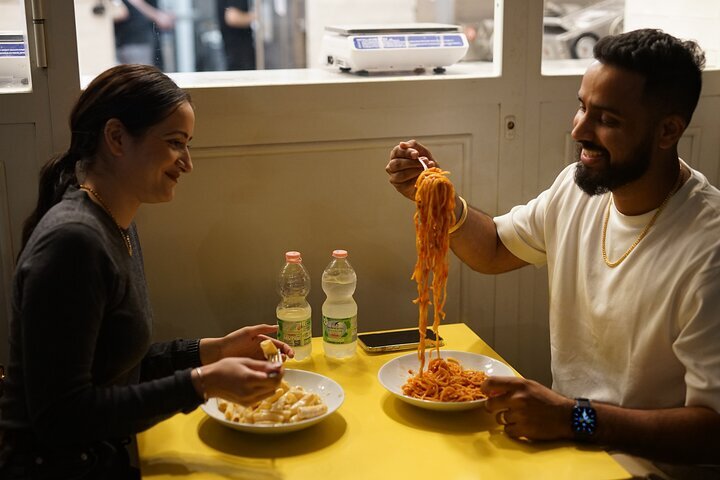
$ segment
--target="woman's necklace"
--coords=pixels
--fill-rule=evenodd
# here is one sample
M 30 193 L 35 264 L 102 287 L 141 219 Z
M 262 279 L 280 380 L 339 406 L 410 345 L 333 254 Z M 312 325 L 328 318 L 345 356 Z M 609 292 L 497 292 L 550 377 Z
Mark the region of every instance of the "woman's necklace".
M 670 191 L 646 226 L 638 237 L 623 255 L 618 260 L 614 261 L 609 260 L 606 249 L 606 237 L 611 205 L 613 205 L 612 194 L 605 214 L 602 232 L 602 239 L 601 244 L 602 256 L 607 266 L 613 268 L 621 264 L 645 237 L 660 215 L 667 205 L 670 199 L 680 188 L 684 175 L 682 166 L 681 166 L 676 183 Z
M 132 258 L 133 250 L 130 235 L 124 230 L 118 222 L 113 214 L 100 195 L 92 188 L 85 184 L 80 184 L 79 188 L 88 192 L 97 200 L 100 205 L 112 219 L 116 225 L 124 241 L 128 253 Z

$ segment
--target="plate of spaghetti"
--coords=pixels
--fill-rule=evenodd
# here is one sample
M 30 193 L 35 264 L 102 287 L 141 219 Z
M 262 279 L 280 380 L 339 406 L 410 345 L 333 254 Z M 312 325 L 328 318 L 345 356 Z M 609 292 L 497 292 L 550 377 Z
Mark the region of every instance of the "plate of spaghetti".
M 486 399 L 480 390 L 480 384 L 488 375 L 515 376 L 513 370 L 506 364 L 498 360 L 484 355 L 467 352 L 448 350 L 441 350 L 439 358 L 433 350 L 426 368 L 419 377 L 419 364 L 417 352 L 394 358 L 381 367 L 378 373 L 378 380 L 392 395 L 405 402 L 426 409 L 451 411 L 472 409 L 481 406 Z

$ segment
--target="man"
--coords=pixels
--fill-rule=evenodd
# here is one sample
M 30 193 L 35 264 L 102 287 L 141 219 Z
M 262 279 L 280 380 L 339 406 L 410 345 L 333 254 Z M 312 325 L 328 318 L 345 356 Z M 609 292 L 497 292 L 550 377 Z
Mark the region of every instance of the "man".
M 254 36 L 251 26 L 255 19 L 255 14 L 251 9 L 250 0 L 217 0 L 218 20 L 222 34 L 227 63 L 227 70 L 254 70 L 256 66 Z
M 511 437 L 534 440 L 577 439 L 668 461 L 720 463 L 720 251 L 720 192 L 678 157 L 677 144 L 690 121 L 700 94 L 704 55 L 695 42 L 683 42 L 658 30 L 640 30 L 602 39 L 594 49 L 596 61 L 586 70 L 578 94 L 579 107 L 573 122 L 572 136 L 578 143 L 577 163 L 564 169 L 551 187 L 532 201 L 494 219 L 478 210 L 468 209 L 465 222 L 451 236 L 451 248 L 462 261 L 481 273 L 502 273 L 530 264 L 548 264 L 553 389 L 522 378 L 490 377 L 482 388 L 491 396 L 486 405 Z M 429 151 L 414 140 L 396 145 L 386 168 L 392 184 L 407 197 L 413 198 L 415 181 L 421 168 L 419 158 L 431 166 L 437 165 Z M 456 218 L 463 219 L 464 202 L 456 201 Z
M 156 43 L 158 39 L 159 31 L 170 31 L 174 26 L 175 18 L 173 14 L 166 12 L 155 7 L 154 2 L 143 0 L 123 0 L 118 9 L 114 10 L 114 23 L 117 61 L 122 64 L 128 64 L 135 63 L 149 65 L 155 65 L 162 69 L 161 61 L 156 54 L 159 53 Z

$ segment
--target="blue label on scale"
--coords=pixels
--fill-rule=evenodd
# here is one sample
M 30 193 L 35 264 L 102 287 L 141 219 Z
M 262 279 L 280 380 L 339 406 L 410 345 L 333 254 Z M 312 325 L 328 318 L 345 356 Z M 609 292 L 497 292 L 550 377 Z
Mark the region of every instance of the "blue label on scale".
M 357 37 L 353 38 L 355 48 L 360 49 L 380 49 L 380 42 L 379 37 L 375 36 L 367 36 L 365 37 Z
M 462 37 L 459 35 L 443 35 L 443 45 L 447 47 L 461 47 L 464 45 Z
M 441 47 L 441 37 L 438 35 L 413 35 L 408 37 L 408 43 L 411 48 L 418 48 Z
M 26 51 L 24 43 L 4 42 L 0 42 L 0 57 L 4 57 L 8 58 L 11 57 L 26 57 Z
M 382 42 L 383 48 L 403 48 L 407 47 L 406 38 L 405 36 L 382 36 Z

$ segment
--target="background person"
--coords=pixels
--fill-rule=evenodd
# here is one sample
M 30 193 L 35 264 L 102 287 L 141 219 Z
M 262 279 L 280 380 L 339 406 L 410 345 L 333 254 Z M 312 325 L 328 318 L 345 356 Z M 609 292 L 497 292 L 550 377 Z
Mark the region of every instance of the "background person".
M 254 36 L 251 26 L 256 17 L 255 13 L 251 9 L 250 0 L 217 0 L 218 20 L 223 40 L 227 64 L 227 70 L 254 70 L 256 66 Z
M 277 330 L 277 326 L 263 325 L 242 328 L 223 337 L 152 344 L 152 316 L 144 273 L 142 250 L 133 218 L 141 204 L 171 201 L 180 178 L 194 169 L 187 145 L 193 136 L 194 114 L 189 96 L 155 67 L 142 65 L 119 65 L 94 78 L 77 102 L 70 117 L 71 143 L 67 152 L 49 161 L 41 172 L 37 207 L 24 226 L 23 243 L 14 278 L 9 342 L 10 356 L 4 393 L 0 401 L 0 478 L 140 478 L 129 468 L 125 445 L 129 437 L 179 412 L 190 412 L 212 395 L 243 404 L 253 403 L 274 392 L 282 377 L 282 367 L 265 361 L 259 343 Z M 293 356 L 292 348 L 274 339 L 284 355 Z
M 162 60 L 158 57 L 159 31 L 168 31 L 173 29 L 175 20 L 174 15 L 159 9 L 148 1 L 142 0 L 122 0 L 124 8 L 114 10 L 114 22 L 117 62 L 126 64 L 135 63 L 162 67 Z
M 498 274 L 530 264 L 547 264 L 549 277 L 552 390 L 527 379 L 490 377 L 483 388 L 492 397 L 485 403 L 509 436 L 534 440 L 577 439 L 665 460 L 695 463 L 717 463 L 720 450 L 720 297 L 720 191 L 678 157 L 677 145 L 692 116 L 700 94 L 704 55 L 695 42 L 684 42 L 657 30 L 641 30 L 603 38 L 594 49 L 596 60 L 582 77 L 572 135 L 578 143 L 577 162 L 565 168 L 550 188 L 528 203 L 495 218 L 471 208 L 464 223 L 451 237 L 451 248 L 462 261 L 479 272 Z M 437 166 L 429 150 L 412 140 L 395 146 L 386 169 L 394 186 L 408 198 L 413 198 L 415 181 L 422 168 L 418 158 Z M 456 218 L 461 218 L 462 202 L 457 201 Z M 585 412 L 575 423 L 573 414 Z

